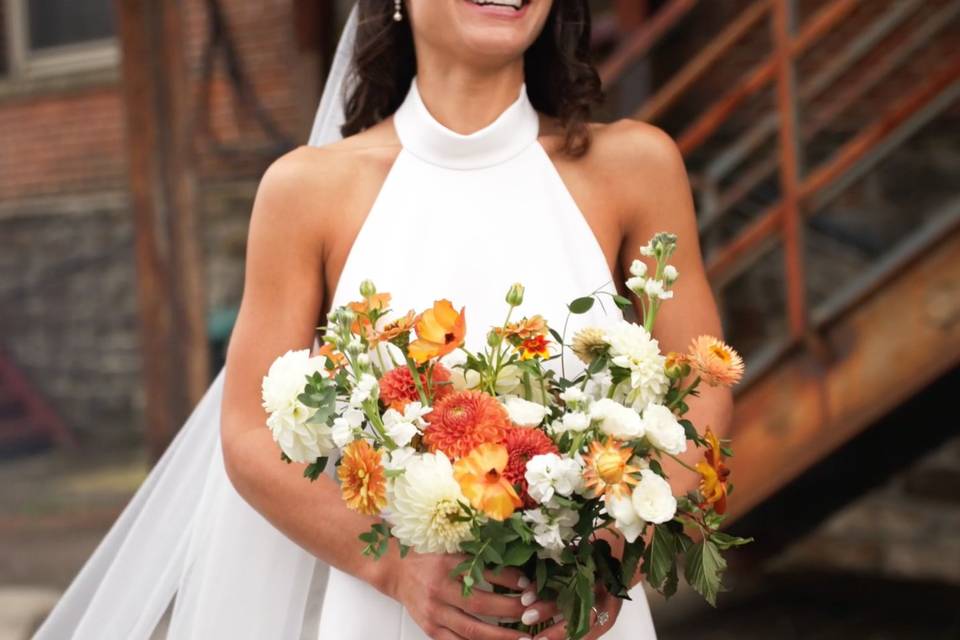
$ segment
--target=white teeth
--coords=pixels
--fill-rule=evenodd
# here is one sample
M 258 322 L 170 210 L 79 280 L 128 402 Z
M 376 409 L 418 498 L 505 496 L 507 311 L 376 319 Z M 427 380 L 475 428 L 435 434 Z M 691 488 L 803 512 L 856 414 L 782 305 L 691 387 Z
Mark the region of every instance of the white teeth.
M 511 7 L 517 10 L 522 8 L 524 0 L 470 0 L 473 4 L 480 5 L 485 5 L 504 6 Z

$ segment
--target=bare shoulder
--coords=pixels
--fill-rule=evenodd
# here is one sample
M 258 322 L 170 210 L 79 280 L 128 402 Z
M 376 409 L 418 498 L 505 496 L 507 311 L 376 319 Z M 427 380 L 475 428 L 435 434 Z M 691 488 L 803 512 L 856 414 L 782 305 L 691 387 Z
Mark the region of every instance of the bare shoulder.
M 351 215 L 352 209 L 362 206 L 367 192 L 376 191 L 399 150 L 399 144 L 391 128 L 381 123 L 363 132 L 333 143 L 318 147 L 302 145 L 291 150 L 274 160 L 266 169 L 258 185 L 251 226 L 283 224 L 285 228 L 295 228 L 307 237 L 322 233 L 328 235 L 332 227 L 329 223 Z
M 683 156 L 674 139 L 662 129 L 654 125 L 630 119 L 622 119 L 611 123 L 591 125 L 592 139 L 586 170 L 603 183 L 615 199 L 625 228 L 633 228 L 635 233 L 645 234 L 652 230 L 673 229 L 688 231 L 695 217 L 691 192 Z

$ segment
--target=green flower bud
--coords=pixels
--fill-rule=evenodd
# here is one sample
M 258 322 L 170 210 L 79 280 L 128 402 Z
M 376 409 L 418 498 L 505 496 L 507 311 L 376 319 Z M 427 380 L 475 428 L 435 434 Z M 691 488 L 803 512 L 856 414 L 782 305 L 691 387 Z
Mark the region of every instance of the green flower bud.
M 519 283 L 516 283 L 511 286 L 506 295 L 506 301 L 510 306 L 515 307 L 522 304 L 525 290 L 523 285 Z
M 360 294 L 365 298 L 369 298 L 375 295 L 377 291 L 375 284 L 369 279 L 366 279 L 361 282 L 360 287 Z

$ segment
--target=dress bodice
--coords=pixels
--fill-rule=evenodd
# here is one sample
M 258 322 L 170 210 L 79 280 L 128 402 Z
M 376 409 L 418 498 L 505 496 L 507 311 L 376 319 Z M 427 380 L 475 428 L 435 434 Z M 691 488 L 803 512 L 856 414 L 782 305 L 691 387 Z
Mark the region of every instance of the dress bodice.
M 468 347 L 481 348 L 489 327 L 503 322 L 507 308 L 503 298 L 511 283 L 520 282 L 526 287 L 525 301 L 514 318 L 541 313 L 556 330 L 561 331 L 570 301 L 599 289 L 614 293 L 615 289 L 605 256 L 593 232 L 538 139 L 539 118 L 522 84 L 517 99 L 490 124 L 471 134 L 458 134 L 436 120 L 423 102 L 415 78 L 393 119 L 401 148 L 349 252 L 331 303 L 334 307 L 359 298 L 358 286 L 365 279 L 372 279 L 380 290 L 392 293 L 394 311 L 423 310 L 442 297 L 466 309 Z M 587 314 L 571 317 L 567 336 L 583 323 L 595 323 L 621 317 L 618 308 L 606 297 Z M 579 364 L 568 353 L 567 374 Z

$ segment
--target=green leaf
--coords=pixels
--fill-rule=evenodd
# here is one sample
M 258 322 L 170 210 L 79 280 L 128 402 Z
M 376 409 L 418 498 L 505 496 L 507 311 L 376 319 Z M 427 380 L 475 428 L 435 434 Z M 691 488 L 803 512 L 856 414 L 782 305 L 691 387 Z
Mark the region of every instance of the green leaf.
M 612 297 L 614 302 L 619 308 L 624 309 L 629 309 L 632 305 L 631 301 L 627 298 L 618 294 L 614 294 Z
M 622 580 L 624 584 L 629 586 L 633 581 L 636 571 L 645 549 L 645 543 L 643 537 L 638 537 L 634 542 L 625 544 L 621 563 Z
M 308 465 L 304 470 L 303 476 L 313 481 L 317 480 L 324 470 L 327 464 L 328 458 L 324 457 L 322 458 L 318 458 L 315 462 Z
M 666 474 L 665 474 L 659 461 L 651 458 L 649 461 L 649 467 L 653 472 L 662 477 L 666 478 Z
M 692 545 L 687 551 L 685 557 L 685 577 L 688 583 L 712 605 L 716 607 L 716 599 L 718 594 L 722 589 L 722 574 L 726 567 L 726 563 L 722 556 L 718 547 L 714 542 L 708 540 Z
M 568 306 L 569 311 L 574 314 L 581 314 L 585 313 L 591 309 L 595 300 L 592 296 L 587 296 L 578 298 L 572 301 Z
M 281 450 L 281 455 L 280 457 L 282 461 L 288 463 L 292 463 L 292 459 L 288 457 L 286 453 L 282 451 Z
M 711 541 L 721 550 L 725 550 L 736 547 L 742 546 L 753 542 L 754 538 L 744 538 L 735 536 L 722 532 L 713 532 L 710 537 Z
M 643 569 L 648 581 L 656 590 L 661 591 L 666 580 L 676 574 L 677 550 L 676 535 L 665 525 L 656 525 L 648 547 L 645 551 Z
M 530 559 L 535 551 L 534 546 L 518 541 L 507 547 L 506 551 L 503 555 L 503 564 L 507 566 L 522 566 Z

